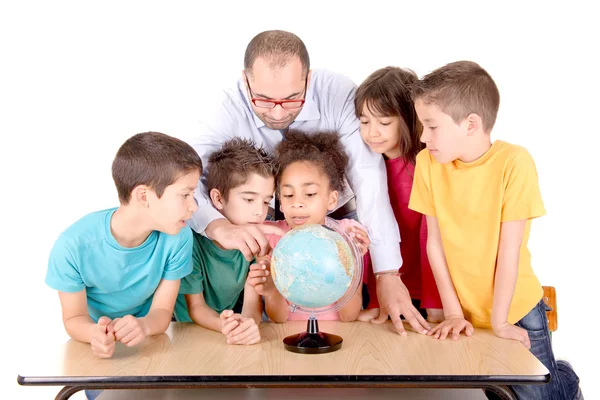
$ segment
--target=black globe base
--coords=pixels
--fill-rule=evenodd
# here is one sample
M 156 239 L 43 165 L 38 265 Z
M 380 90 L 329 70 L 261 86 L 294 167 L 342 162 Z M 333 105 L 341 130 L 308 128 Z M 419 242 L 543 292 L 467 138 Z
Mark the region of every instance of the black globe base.
M 296 353 L 309 354 L 318 354 L 329 353 L 338 350 L 342 347 L 343 340 L 341 336 L 336 335 L 323 332 L 319 332 L 317 319 L 312 315 L 307 322 L 307 331 L 285 337 L 283 341 L 286 350 Z

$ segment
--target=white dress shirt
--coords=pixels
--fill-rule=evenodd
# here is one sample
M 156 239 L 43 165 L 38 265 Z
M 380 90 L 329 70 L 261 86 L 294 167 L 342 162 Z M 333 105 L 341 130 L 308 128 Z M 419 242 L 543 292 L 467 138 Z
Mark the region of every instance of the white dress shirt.
M 309 133 L 319 131 L 334 131 L 340 134 L 342 143 L 349 157 L 349 165 L 347 169 L 347 177 L 352 190 L 346 189 L 344 194 L 340 194 L 338 206 L 344 205 L 355 194 L 358 218 L 368 229 L 371 242 L 370 250 L 375 272 L 397 270 L 402 264 L 399 243 L 400 239 L 399 230 L 389 200 L 385 164 L 382 156 L 371 151 L 360 137 L 359 122 L 355 114 L 354 97 L 356 86 L 351 80 L 343 75 L 323 70 L 313 70 L 306 94 L 306 100 L 301 111 L 289 128 Z M 199 208 L 188 223 L 197 233 L 203 233 L 209 223 L 224 216 L 213 208 L 208 196 L 206 188 L 207 161 L 211 153 L 219 149 L 224 142 L 234 137 L 240 137 L 252 140 L 267 151 L 272 152 L 277 144 L 283 139 L 280 130 L 270 130 L 253 112 L 244 81 L 241 78 L 235 88 L 225 90 L 223 99 L 209 119 L 203 121 L 201 130 L 196 136 L 188 140 L 201 157 L 204 167 L 203 176 L 195 194 Z

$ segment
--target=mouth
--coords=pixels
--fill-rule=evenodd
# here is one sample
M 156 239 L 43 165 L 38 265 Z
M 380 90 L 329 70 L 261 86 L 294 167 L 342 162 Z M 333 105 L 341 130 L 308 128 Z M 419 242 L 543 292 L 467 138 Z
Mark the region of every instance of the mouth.
M 266 117 L 265 119 L 270 123 L 273 124 L 280 124 L 288 122 L 291 119 L 288 117 L 280 120 L 276 120 L 271 118 Z
M 292 222 L 296 225 L 302 225 L 306 223 L 309 219 L 309 217 L 307 216 L 293 216 L 292 218 L 291 216 Z

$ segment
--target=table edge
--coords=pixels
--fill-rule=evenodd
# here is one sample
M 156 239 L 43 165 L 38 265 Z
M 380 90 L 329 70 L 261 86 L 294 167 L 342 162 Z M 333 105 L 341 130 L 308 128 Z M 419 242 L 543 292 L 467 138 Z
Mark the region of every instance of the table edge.
M 493 384 L 499 385 L 540 384 L 548 383 L 551 378 L 549 371 L 546 375 L 225 375 L 174 375 L 152 376 L 113 376 L 109 377 L 95 376 L 71 376 L 67 377 L 47 376 L 26 376 L 18 375 L 17 382 L 23 386 L 85 386 L 92 385 L 96 387 L 103 386 L 151 386 L 155 387 L 166 386 L 180 386 L 191 385 L 201 387 L 258 387 L 303 385 L 316 387 L 321 386 L 339 386 L 343 387 L 363 385 L 388 387 L 414 385 L 438 385 L 463 386 Z

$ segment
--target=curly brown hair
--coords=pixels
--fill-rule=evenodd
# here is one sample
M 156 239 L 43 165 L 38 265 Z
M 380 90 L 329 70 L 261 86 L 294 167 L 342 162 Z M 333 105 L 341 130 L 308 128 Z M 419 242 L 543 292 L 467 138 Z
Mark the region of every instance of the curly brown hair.
M 343 193 L 345 186 L 345 171 L 349 162 L 349 158 L 344 150 L 340 140 L 340 135 L 335 132 L 325 132 L 307 133 L 291 130 L 287 132 L 284 140 L 279 143 L 275 150 L 277 163 L 279 167 L 280 172 L 277 177 L 277 187 L 279 192 L 282 173 L 286 167 L 295 162 L 308 162 L 313 164 L 323 172 L 328 177 L 329 181 L 330 189 Z
M 218 189 L 226 202 L 230 191 L 231 190 L 244 184 L 251 174 L 255 173 L 265 178 L 275 177 L 277 174 L 277 165 L 274 157 L 268 153 L 261 147 L 257 147 L 253 141 L 236 137 L 224 143 L 221 148 L 210 155 L 208 161 L 207 186 L 208 192 L 214 188 Z

